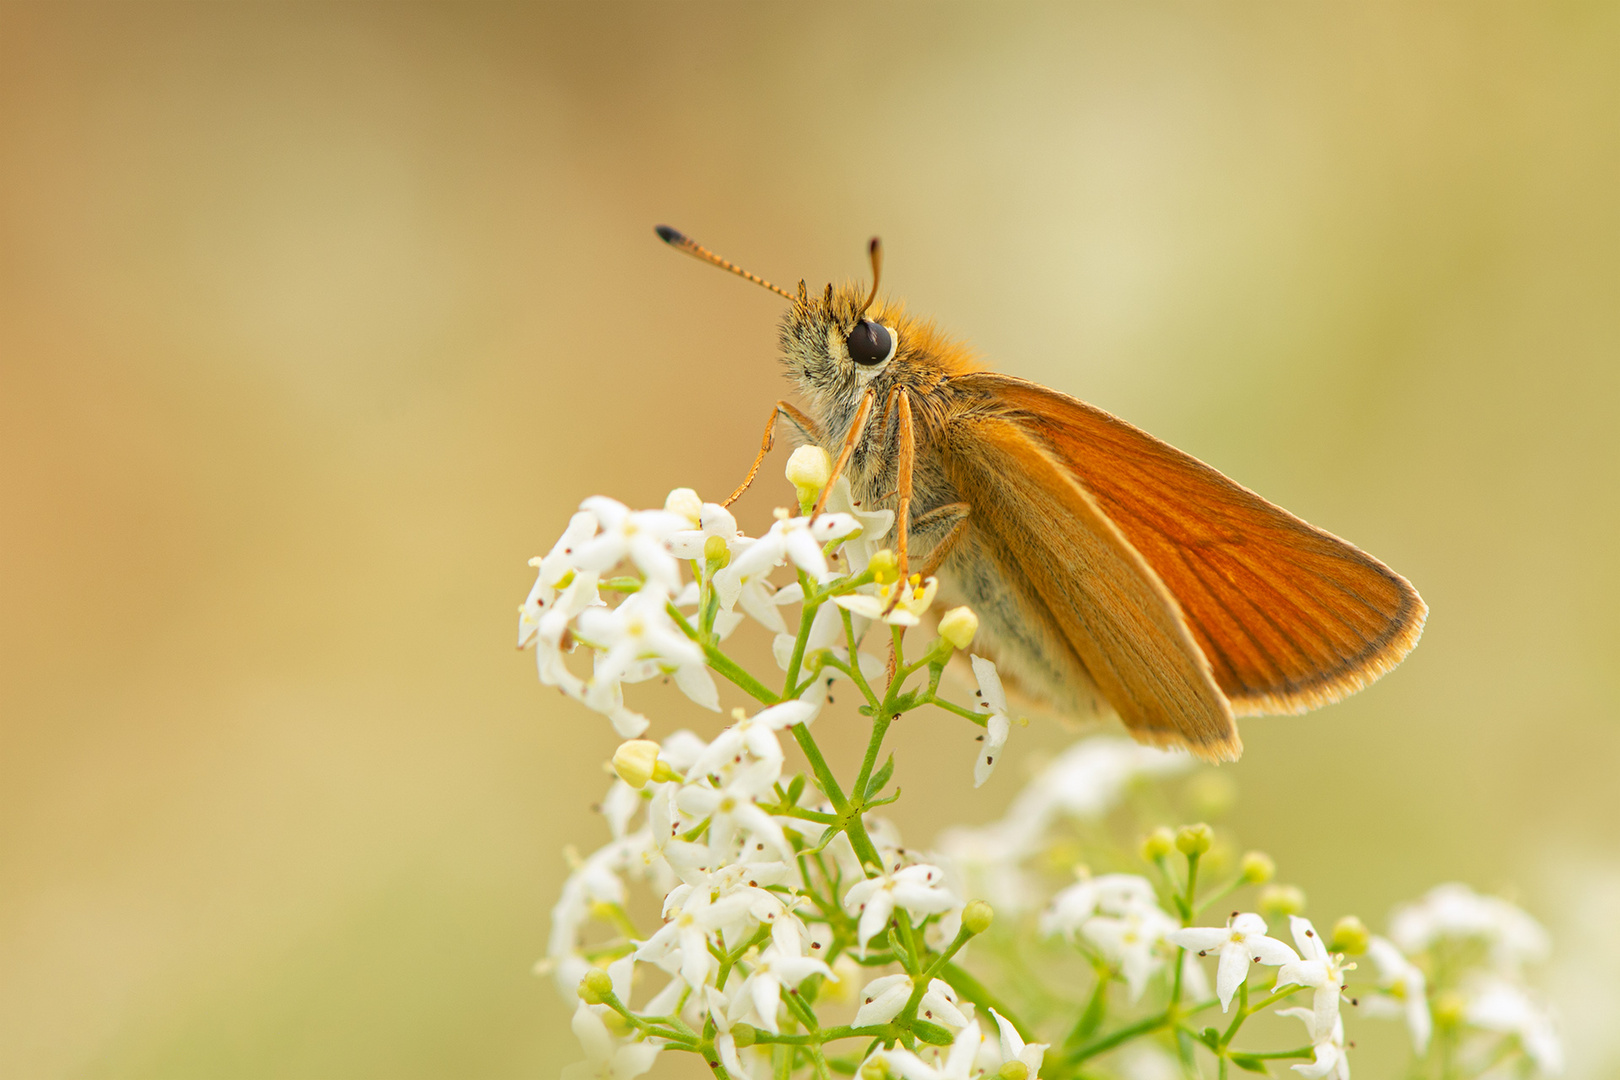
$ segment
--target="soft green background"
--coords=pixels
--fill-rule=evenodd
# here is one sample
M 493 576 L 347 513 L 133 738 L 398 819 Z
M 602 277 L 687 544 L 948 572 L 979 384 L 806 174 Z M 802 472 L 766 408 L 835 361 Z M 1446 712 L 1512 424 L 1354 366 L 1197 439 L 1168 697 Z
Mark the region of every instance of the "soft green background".
M 1561 935 L 1552 984 L 1582 1078 L 1614 1068 L 1620 838 L 1616 407 L 1620 402 L 1620 26 L 1614 5 L 587 6 L 51 5 L 0 7 L 0 651 L 0 1074 L 10 1077 L 544 1077 L 575 1056 L 564 1003 L 533 975 L 568 843 L 595 845 L 609 726 L 541 689 L 510 641 L 528 569 L 581 497 L 602 490 L 645 505 L 681 483 L 721 495 L 745 467 L 779 383 L 772 358 L 777 300 L 665 250 L 649 227 L 666 220 L 770 278 L 858 275 L 866 236 L 885 236 L 890 287 L 974 343 L 991 363 L 1109 407 L 1389 561 L 1419 585 L 1433 611 L 1421 648 L 1370 692 L 1311 717 L 1246 721 L 1235 825 L 1313 895 L 1319 920 L 1354 909 L 1372 921 L 1431 882 L 1457 878 L 1520 897 Z M 951 815 L 984 821 L 1010 798 L 1020 762 L 970 794 L 966 732 L 921 719 L 904 733 L 902 821 L 920 842 Z M 662 726 L 716 721 L 651 691 Z M 1021 753 L 1064 739 L 1049 727 L 1019 734 Z M 743 504 L 757 528 L 782 489 Z

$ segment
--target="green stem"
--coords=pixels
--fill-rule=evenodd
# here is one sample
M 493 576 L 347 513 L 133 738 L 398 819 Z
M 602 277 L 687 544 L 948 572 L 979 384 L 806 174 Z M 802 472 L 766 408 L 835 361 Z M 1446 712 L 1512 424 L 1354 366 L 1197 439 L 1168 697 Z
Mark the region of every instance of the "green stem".
M 1166 1010 L 1148 1018 L 1089 1043 L 1068 1054 L 1065 1059 L 1069 1063 L 1076 1064 L 1106 1052 L 1138 1036 L 1158 1031 L 1170 1026 L 1174 1022 L 1172 1010 Z
M 1239 1008 L 1228 1028 L 1220 1039 L 1220 1046 L 1224 1048 L 1229 1045 L 1238 1030 L 1250 1014 L 1248 1010 L 1248 997 L 1247 980 L 1239 985 Z
M 852 615 L 847 609 L 840 607 L 840 613 L 845 633 L 847 646 L 849 653 L 849 664 L 845 671 L 867 700 L 868 704 L 875 707 L 879 700 L 860 670 L 858 646 L 853 629 Z
M 1294 1058 L 1309 1058 L 1314 1056 L 1314 1047 L 1309 1045 L 1291 1050 L 1264 1052 L 1243 1052 L 1241 1056 L 1248 1058 L 1268 1060 Z

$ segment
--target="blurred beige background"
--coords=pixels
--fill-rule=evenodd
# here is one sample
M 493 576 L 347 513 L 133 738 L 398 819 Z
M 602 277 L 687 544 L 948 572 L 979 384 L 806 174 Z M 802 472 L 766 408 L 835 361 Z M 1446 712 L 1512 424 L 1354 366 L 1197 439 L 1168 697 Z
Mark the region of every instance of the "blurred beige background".
M 1599 1076 L 1613 1059 L 1613 914 L 1620 909 L 1620 560 L 1620 451 L 1620 17 L 1611 5 L 949 7 L 136 5 L 0 7 L 0 680 L 0 1074 L 9 1077 L 545 1077 L 576 1056 L 563 1003 L 533 975 L 568 843 L 595 846 L 609 726 L 542 689 L 511 641 L 528 567 L 588 493 L 648 504 L 679 484 L 722 495 L 744 469 L 780 383 L 772 360 L 777 299 L 667 251 L 650 228 L 664 220 L 782 284 L 860 274 L 866 236 L 885 236 L 888 284 L 1007 369 L 1117 411 L 1387 560 L 1418 583 L 1434 612 L 1421 648 L 1369 693 L 1304 719 L 1248 720 L 1234 825 L 1319 900 L 1319 919 L 1354 909 L 1376 924 L 1396 901 L 1454 877 L 1520 897 L 1561 936 L 1552 973 L 1578 1076 Z M 928 770 L 938 730 L 907 728 L 900 820 L 922 841 L 952 812 L 984 821 L 1012 795 L 1015 769 L 966 794 L 967 751 Z M 777 463 L 745 507 L 756 525 L 782 497 Z M 715 721 L 654 692 L 661 728 Z M 1065 738 L 1045 728 L 1023 736 L 1022 754 Z

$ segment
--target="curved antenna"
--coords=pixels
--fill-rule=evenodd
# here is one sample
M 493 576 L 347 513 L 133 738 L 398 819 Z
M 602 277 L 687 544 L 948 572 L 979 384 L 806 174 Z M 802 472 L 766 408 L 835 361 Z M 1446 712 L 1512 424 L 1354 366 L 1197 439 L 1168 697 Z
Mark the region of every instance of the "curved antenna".
M 869 256 L 872 268 L 873 276 L 871 291 L 856 316 L 857 321 L 861 320 L 875 299 L 879 285 L 882 263 L 882 247 L 880 238 L 873 236 L 869 242 Z
M 673 228 L 660 224 L 655 229 L 659 237 L 671 246 L 737 275 L 747 280 L 764 287 L 791 301 L 796 300 L 793 295 L 757 275 L 747 271 L 708 250 Z

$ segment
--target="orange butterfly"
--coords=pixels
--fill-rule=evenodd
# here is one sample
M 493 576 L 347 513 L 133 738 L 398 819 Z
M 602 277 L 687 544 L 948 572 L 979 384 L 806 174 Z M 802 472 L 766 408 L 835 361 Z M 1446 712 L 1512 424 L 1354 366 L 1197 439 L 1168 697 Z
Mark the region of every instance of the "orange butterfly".
M 835 454 L 834 476 L 847 475 L 859 503 L 895 506 L 901 577 L 915 558 L 924 576 L 937 572 L 976 612 L 993 655 L 1022 685 L 1061 707 L 1086 711 L 1105 699 L 1138 740 L 1185 747 L 1208 760 L 1236 759 L 1241 751 L 1235 716 L 1301 712 L 1343 698 L 1390 670 L 1416 645 L 1427 606 L 1407 581 L 1370 555 L 1268 502 L 1216 470 L 1102 410 L 1029 381 L 980 370 L 961 347 L 893 301 L 875 304 L 882 248 L 872 240 L 872 290 L 827 287 L 823 295 L 789 294 L 661 225 L 664 241 L 773 290 L 792 302 L 779 330 L 783 363 L 809 404 L 806 411 L 779 400 L 753 467 L 729 504 L 747 488 L 772 444 L 777 417 L 787 418 L 802 439 Z

